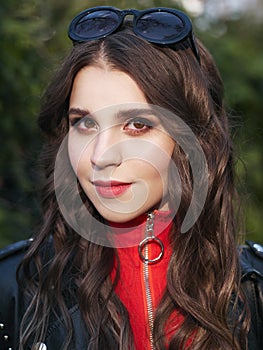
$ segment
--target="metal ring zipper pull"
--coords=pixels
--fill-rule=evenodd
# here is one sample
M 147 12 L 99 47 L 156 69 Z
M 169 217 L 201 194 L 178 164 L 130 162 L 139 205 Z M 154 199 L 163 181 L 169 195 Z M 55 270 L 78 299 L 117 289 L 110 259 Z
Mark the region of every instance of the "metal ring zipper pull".
M 154 235 L 154 225 L 155 213 L 158 211 L 154 211 L 149 213 L 148 214 L 146 222 L 145 237 L 139 244 L 138 248 L 138 252 L 141 259 L 145 264 L 152 264 L 157 262 L 160 261 L 163 256 L 164 252 L 164 246 L 162 242 L 159 238 Z M 160 252 L 158 256 L 152 259 L 149 258 L 149 249 L 148 249 L 150 244 L 157 244 L 160 248 Z M 144 255 L 144 251 L 145 249 L 145 253 Z
M 162 242 L 158 237 L 153 236 L 149 236 L 145 238 L 139 243 L 138 249 L 140 257 L 141 258 L 143 262 L 152 264 L 158 262 L 163 257 L 164 251 L 164 246 Z M 151 244 L 156 244 L 160 247 L 160 251 L 159 255 L 155 258 L 151 259 L 147 257 L 143 254 L 143 250 L 145 247 L 146 246 Z

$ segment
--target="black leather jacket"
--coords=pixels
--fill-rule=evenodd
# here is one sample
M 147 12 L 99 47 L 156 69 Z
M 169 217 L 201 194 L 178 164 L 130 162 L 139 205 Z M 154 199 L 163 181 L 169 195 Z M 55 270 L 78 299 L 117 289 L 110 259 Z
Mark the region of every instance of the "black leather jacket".
M 25 310 L 24 300 L 19 290 L 16 280 L 16 269 L 31 242 L 28 240 L 13 244 L 5 248 L 0 251 L 0 350 L 18 350 L 19 325 L 23 314 Z M 242 270 L 242 284 L 247 295 L 252 317 L 251 328 L 248 337 L 249 350 L 263 350 L 263 247 L 252 242 L 247 242 L 249 246 L 240 247 L 240 259 Z M 38 350 L 58 350 L 63 349 L 63 342 L 66 337 L 66 331 L 61 322 L 55 321 L 48 326 L 46 337 L 42 342 L 42 347 L 38 347 Z M 74 329 L 74 344 L 71 345 L 71 350 L 86 350 L 88 346 L 87 332 L 82 321 L 78 305 L 73 305 L 70 310 Z M 107 346 L 101 350 L 107 349 Z

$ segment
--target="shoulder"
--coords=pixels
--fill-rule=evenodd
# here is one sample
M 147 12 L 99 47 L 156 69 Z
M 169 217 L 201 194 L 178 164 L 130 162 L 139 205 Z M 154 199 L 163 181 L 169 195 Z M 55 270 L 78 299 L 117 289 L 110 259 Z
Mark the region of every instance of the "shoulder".
M 20 316 L 23 312 L 23 302 L 20 290 L 16 278 L 16 271 L 22 259 L 32 242 L 32 239 L 21 241 L 10 245 L 0 250 L 0 296 L 1 294 L 0 303 L 0 349 L 6 349 L 10 348 L 16 343 L 18 338 L 19 320 Z
M 0 249 L 0 292 L 2 296 L 3 289 L 6 291 L 11 288 L 16 286 L 16 280 L 17 270 L 26 253 L 30 247 L 33 242 L 33 239 L 29 239 L 20 241 L 9 245 L 4 248 Z M 52 238 L 49 238 L 41 247 L 39 250 L 40 255 L 47 264 L 52 257 L 54 252 Z
M 6 293 L 11 288 L 15 286 L 16 282 L 16 272 L 19 265 L 26 252 L 32 243 L 32 239 L 28 239 L 14 243 L 0 250 L 0 290 L 1 296 L 4 289 Z
M 240 262 L 242 274 L 242 278 L 243 280 L 247 279 L 256 278 L 263 281 L 263 245 L 250 241 L 246 241 L 247 245 L 241 246 L 239 247 L 240 257 Z
M 250 241 L 246 241 L 247 245 L 239 247 L 240 253 L 240 260 L 241 270 L 242 274 L 241 281 L 242 288 L 245 294 L 250 311 L 251 319 L 250 331 L 248 335 L 248 341 L 249 347 L 247 348 L 255 350 L 263 348 L 263 340 L 262 336 L 263 328 L 263 246 L 257 243 Z
M 33 239 L 26 239 L 28 240 L 23 240 L 9 245 L 1 249 L 0 250 L 0 264 L 5 264 L 3 263 L 8 262 L 8 260 L 13 259 L 17 260 L 17 258 L 23 256 L 24 254 L 32 243 Z
M 241 271 L 241 282 L 242 286 L 250 304 L 257 305 L 257 313 L 260 317 L 263 324 L 263 245 L 250 241 L 246 241 L 247 245 L 239 247 L 239 251 Z
M 32 242 L 32 238 L 14 243 L 0 250 L 0 291 L 2 296 L 2 287 L 6 290 L 7 286 L 11 283 L 11 284 L 15 283 L 16 276 L 16 272 L 17 268 L 25 254 Z

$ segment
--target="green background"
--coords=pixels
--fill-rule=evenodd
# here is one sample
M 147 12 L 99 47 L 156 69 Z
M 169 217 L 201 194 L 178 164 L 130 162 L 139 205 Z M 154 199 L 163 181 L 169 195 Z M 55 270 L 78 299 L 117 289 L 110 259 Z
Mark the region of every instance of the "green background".
M 85 8 L 100 5 L 111 5 L 121 8 L 134 7 L 140 9 L 160 6 L 180 8 L 181 3 L 177 1 L 96 1 L 29 0 L 25 1 L 9 0 L 0 4 L 0 73 L 1 77 L 0 94 L 0 138 L 1 142 L 0 163 L 0 247 L 15 241 L 30 237 L 40 224 L 41 212 L 39 206 L 40 178 L 38 167 L 39 154 L 42 141 L 37 128 L 36 120 L 42 94 L 56 67 L 70 48 L 71 44 L 67 37 L 67 26 L 74 15 Z M 210 10 L 213 0 L 206 0 L 203 13 L 196 16 L 190 13 L 197 36 L 201 38 L 212 53 L 221 72 L 225 85 L 227 107 L 232 117 L 233 133 L 236 150 L 236 167 L 238 176 L 237 183 L 243 204 L 246 238 L 263 243 L 262 219 L 263 215 L 263 198 L 262 183 L 263 177 L 262 164 L 263 144 L 262 140 L 263 120 L 263 51 L 262 0 L 258 0 L 258 5 L 250 10 L 238 12 L 232 12 L 226 9 L 222 17 Z

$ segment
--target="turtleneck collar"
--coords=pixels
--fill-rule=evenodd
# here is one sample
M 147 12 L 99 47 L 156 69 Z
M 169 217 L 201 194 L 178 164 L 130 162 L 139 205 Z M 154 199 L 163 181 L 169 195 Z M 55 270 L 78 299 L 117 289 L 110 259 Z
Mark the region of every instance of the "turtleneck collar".
M 146 222 L 148 214 L 146 213 L 128 222 L 122 223 L 108 222 L 110 229 L 108 237 L 114 247 L 119 248 L 137 247 L 139 244 L 145 237 Z M 171 210 L 167 211 L 162 211 L 154 210 L 154 236 L 159 238 L 162 236 L 162 232 L 166 231 L 170 231 L 171 224 L 174 218 L 174 214 Z

